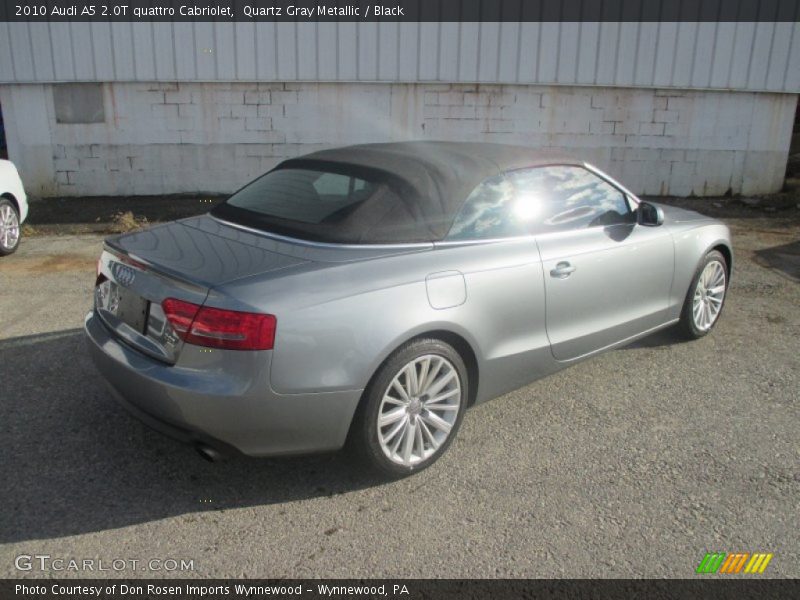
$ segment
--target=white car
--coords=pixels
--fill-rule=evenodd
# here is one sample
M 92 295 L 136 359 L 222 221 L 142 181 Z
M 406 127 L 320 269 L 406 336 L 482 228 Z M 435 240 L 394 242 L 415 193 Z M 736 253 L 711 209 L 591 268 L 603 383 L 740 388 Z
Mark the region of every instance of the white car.
M 21 224 L 25 221 L 28 211 L 27 199 L 22 182 L 14 164 L 7 160 L 0 160 L 0 257 L 13 253 L 18 247 L 21 235 Z

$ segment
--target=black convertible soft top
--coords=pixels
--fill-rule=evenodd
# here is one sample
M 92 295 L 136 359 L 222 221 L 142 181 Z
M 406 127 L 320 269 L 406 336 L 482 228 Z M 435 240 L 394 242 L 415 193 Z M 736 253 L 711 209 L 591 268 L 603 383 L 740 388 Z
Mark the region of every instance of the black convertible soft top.
M 348 224 L 348 239 L 358 242 L 437 241 L 445 237 L 456 216 L 470 193 L 483 181 L 502 172 L 521 168 L 559 164 L 583 164 L 577 159 L 550 151 L 519 146 L 489 143 L 422 141 L 365 144 L 324 150 L 281 162 L 272 172 L 284 169 L 302 169 L 331 170 L 341 173 L 379 173 L 382 179 L 394 181 L 398 201 L 406 205 L 402 211 L 388 211 L 379 229 L 370 225 Z M 336 233 L 299 225 L 295 233 L 303 233 L 320 240 L 337 239 Z M 285 222 L 274 221 L 270 223 L 262 221 L 263 226 L 288 226 Z M 233 211 L 222 210 L 220 216 L 233 217 Z M 359 212 L 355 211 L 350 221 L 359 221 Z M 394 226 L 392 215 L 401 215 Z

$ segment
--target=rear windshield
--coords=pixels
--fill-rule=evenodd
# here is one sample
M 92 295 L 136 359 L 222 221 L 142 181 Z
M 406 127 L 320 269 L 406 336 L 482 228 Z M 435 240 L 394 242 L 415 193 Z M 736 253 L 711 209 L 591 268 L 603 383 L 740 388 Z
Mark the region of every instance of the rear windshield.
M 432 236 L 411 190 L 384 172 L 369 169 L 333 168 L 278 168 L 257 179 L 234 194 L 224 203 L 215 207 L 211 214 L 222 219 L 271 232 L 314 241 L 341 243 L 391 243 L 429 241 Z

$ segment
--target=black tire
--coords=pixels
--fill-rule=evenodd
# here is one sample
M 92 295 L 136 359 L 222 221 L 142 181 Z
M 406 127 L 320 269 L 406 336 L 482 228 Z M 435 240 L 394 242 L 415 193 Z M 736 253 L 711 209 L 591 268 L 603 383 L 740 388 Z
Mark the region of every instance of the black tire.
M 15 205 L 7 198 L 0 198 L 0 216 L 5 211 L 4 209 L 9 208 L 16 217 L 16 223 L 19 230 L 19 234 L 15 242 L 11 246 L 7 247 L 4 245 L 4 241 L 0 238 L 0 256 L 6 256 L 15 252 L 19 246 L 21 238 L 21 227 L 19 223 L 19 213 Z M 3 230 L 3 224 L 0 224 L 0 234 Z
M 468 373 L 463 359 L 453 347 L 439 339 L 425 338 L 410 341 L 398 349 L 381 365 L 365 390 L 353 420 L 348 439 L 348 448 L 355 458 L 373 472 L 387 478 L 401 478 L 423 470 L 432 464 L 442 456 L 454 439 L 462 421 L 470 393 Z M 402 369 L 416 360 L 424 360 L 429 355 L 433 356 L 430 364 L 448 365 L 454 369 L 457 375 L 460 394 L 457 411 L 449 432 L 438 447 L 434 448 L 421 429 L 423 451 L 433 451 L 430 456 L 413 464 L 401 464 L 392 460 L 383 449 L 379 437 L 378 421 L 384 397 L 396 377 L 401 377 Z M 420 415 L 412 414 L 407 417 L 413 424 L 423 420 L 429 431 L 433 430 L 426 420 L 431 414 L 422 404 Z M 398 436 L 406 435 L 405 428 Z M 428 394 L 422 394 L 419 399 L 424 399 Z M 422 458 L 424 453 L 418 453 L 418 458 Z M 386 431 L 394 426 L 386 425 Z M 438 363 L 439 357 L 445 361 Z M 421 423 L 413 427 L 423 427 Z M 436 382 L 438 374 L 432 380 Z
M 687 292 L 682 310 L 678 328 L 682 336 L 688 339 L 698 339 L 708 334 L 719 320 L 726 300 L 729 282 L 727 261 L 722 253 L 716 250 L 711 250 L 699 263 Z M 721 303 L 712 323 L 706 328 L 699 327 L 695 320 L 693 312 L 695 295 L 701 275 L 708 265 L 713 262 L 721 263 L 724 273 L 724 291 Z

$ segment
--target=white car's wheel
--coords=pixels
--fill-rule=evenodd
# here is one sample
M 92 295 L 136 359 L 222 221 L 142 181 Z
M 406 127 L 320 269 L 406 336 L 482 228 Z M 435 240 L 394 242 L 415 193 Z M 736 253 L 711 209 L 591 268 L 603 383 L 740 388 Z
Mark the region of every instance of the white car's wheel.
M 6 198 L 0 198 L 0 256 L 8 255 L 14 252 L 18 247 L 21 235 L 19 215 L 16 208 L 12 202 Z

